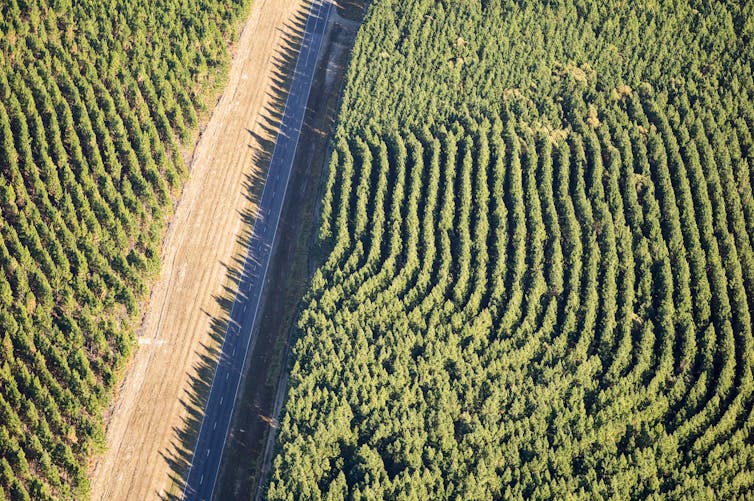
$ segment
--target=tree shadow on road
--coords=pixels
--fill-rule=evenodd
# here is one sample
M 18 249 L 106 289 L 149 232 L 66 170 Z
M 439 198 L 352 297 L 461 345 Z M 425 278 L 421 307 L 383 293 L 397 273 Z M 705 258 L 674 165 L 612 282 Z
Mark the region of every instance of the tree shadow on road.
M 273 58 L 273 84 L 270 90 L 270 101 L 265 107 L 256 126 L 260 132 L 247 128 L 250 140 L 247 146 L 253 150 L 253 167 L 239 187 L 251 207 L 238 213 L 242 225 L 237 237 L 236 252 L 230 263 L 222 263 L 226 270 L 226 279 L 221 294 L 213 296 L 221 313 L 215 316 L 203 310 L 210 318 L 210 343 L 199 347 L 196 351 L 200 360 L 187 374 L 190 380 L 190 388 L 179 398 L 185 413 L 185 418 L 179 427 L 173 427 L 173 437 L 169 447 L 159 452 L 170 468 L 171 490 L 155 493 L 160 499 L 169 500 L 181 499 L 212 382 L 219 359 L 221 346 L 226 333 L 231 309 L 242 278 L 245 258 L 251 239 L 257 206 L 262 193 L 266 174 L 274 148 L 276 135 L 283 115 L 288 89 L 295 66 L 311 0 L 305 2 L 281 32 L 281 42 Z
M 248 369 L 240 391 L 215 494 L 217 499 L 262 498 L 269 478 L 274 449 L 275 431 L 285 393 L 285 376 L 289 369 L 288 360 L 295 322 L 300 310 L 301 302 L 318 259 L 310 253 L 318 224 L 317 206 L 321 197 L 321 174 L 328 155 L 327 140 L 335 124 L 342 80 L 359 23 L 350 18 L 361 19 L 365 4 L 364 0 L 337 2 L 339 16 L 345 5 L 351 15 L 347 20 L 331 16 L 312 84 L 292 172 L 278 230 L 279 237 L 272 255 L 267 277 L 269 282 L 265 295 L 266 304 L 261 307 L 256 345 L 248 357 Z M 339 78 L 331 73 L 331 69 L 338 72 Z

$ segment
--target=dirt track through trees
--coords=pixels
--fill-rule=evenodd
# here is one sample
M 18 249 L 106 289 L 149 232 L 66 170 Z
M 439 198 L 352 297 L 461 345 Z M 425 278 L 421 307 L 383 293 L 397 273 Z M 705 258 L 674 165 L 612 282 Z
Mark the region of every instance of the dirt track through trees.
M 107 437 L 108 452 L 92 461 L 92 499 L 112 500 L 169 498 L 179 494 L 195 432 L 192 428 L 202 410 L 202 379 L 211 374 L 212 358 L 218 347 L 222 321 L 228 316 L 224 308 L 233 288 L 228 279 L 243 253 L 248 219 L 254 208 L 254 194 L 259 192 L 267 160 L 266 148 L 276 132 L 277 118 L 276 111 L 283 85 L 280 70 L 293 52 L 306 2 L 302 0 L 255 0 L 237 46 L 226 88 L 196 148 L 192 169 L 163 247 L 162 272 L 153 290 L 140 333 L 138 349 L 117 396 L 108 422 Z

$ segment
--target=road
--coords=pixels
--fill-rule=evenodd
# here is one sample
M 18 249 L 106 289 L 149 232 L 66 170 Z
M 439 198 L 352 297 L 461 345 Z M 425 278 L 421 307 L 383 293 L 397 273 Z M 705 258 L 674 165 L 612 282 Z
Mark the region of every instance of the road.
M 183 494 L 183 500 L 210 500 L 215 486 L 246 359 L 251 341 L 275 237 L 279 221 L 316 66 L 332 5 L 331 0 L 313 0 L 306 22 L 301 46 L 266 179 L 236 295 L 232 307 L 218 362 Z

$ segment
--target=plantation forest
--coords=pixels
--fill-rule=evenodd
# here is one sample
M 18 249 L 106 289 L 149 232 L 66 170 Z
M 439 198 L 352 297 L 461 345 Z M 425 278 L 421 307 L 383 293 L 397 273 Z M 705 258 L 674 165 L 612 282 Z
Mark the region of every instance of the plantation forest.
M 105 447 L 103 416 L 133 345 L 139 307 L 159 269 L 160 247 L 167 222 L 187 171 L 184 155 L 189 150 L 208 100 L 221 87 L 229 60 L 227 48 L 248 5 L 248 0 L 0 0 L 0 500 L 86 499 L 88 494 L 87 459 Z
M 374 0 L 359 33 L 347 77 L 323 191 L 318 246 L 324 260 L 312 279 L 297 329 L 287 396 L 267 498 L 271 499 L 742 499 L 754 496 L 754 393 L 752 315 L 754 308 L 754 1 L 640 0 L 597 2 L 584 0 Z

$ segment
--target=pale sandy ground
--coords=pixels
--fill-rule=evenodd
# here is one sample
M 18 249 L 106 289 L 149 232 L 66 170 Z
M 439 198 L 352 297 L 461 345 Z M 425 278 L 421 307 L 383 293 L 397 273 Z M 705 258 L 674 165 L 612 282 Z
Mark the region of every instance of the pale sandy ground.
M 294 38 L 295 17 L 303 11 L 306 0 L 253 0 L 250 14 L 237 45 L 226 88 L 195 150 L 193 165 L 163 247 L 162 272 L 153 290 L 140 333 L 139 346 L 114 403 L 107 427 L 107 452 L 92 461 L 92 499 L 112 501 L 157 499 L 179 494 L 182 487 L 172 479 L 176 476 L 165 457 L 182 452 L 176 430 L 184 430 L 189 411 L 184 404 L 192 390 L 191 379 L 201 365 L 201 355 L 218 344 L 212 340 L 210 319 L 225 317 L 215 297 L 228 295 L 222 290 L 228 276 L 226 267 L 245 251 L 237 241 L 243 228 L 241 213 L 253 209 L 245 182 L 249 177 L 262 175 L 258 162 L 260 146 L 249 131 L 271 140 L 268 117 L 276 92 L 276 58 L 290 51 L 286 39 Z

